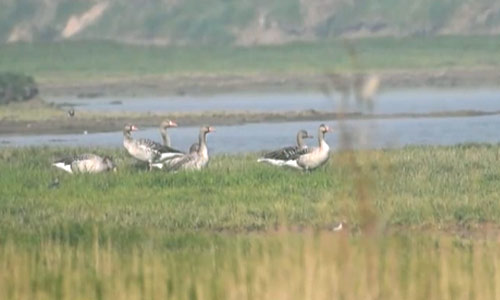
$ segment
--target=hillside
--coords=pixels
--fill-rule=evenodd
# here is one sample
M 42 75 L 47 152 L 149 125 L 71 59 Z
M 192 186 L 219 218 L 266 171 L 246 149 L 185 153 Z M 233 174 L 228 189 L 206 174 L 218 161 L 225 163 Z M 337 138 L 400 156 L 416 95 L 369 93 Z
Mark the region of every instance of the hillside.
M 208 0 L 77 0 L 5 0 L 0 2 L 0 42 L 99 39 L 107 39 L 136 44 L 182 45 L 187 44 L 233 44 L 242 45 L 265 44 L 281 44 L 293 41 L 311 41 L 340 37 L 468 35 L 492 35 L 500 33 L 500 2 L 489 0 L 448 0 L 434 1 L 412 0 Z

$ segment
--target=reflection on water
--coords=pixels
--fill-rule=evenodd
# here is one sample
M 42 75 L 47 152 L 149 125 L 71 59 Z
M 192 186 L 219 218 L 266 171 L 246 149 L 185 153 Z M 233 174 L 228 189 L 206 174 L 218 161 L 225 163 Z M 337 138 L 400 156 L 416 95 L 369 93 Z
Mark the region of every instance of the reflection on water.
M 485 116 L 481 117 L 432 118 L 372 120 L 350 120 L 342 123 L 353 137 L 353 148 L 391 148 L 409 145 L 451 145 L 461 143 L 477 142 L 482 143 L 500 143 L 500 116 Z M 264 123 L 217 127 L 217 132 L 208 136 L 208 144 L 212 153 L 229 153 L 252 152 L 272 149 L 295 143 L 295 134 L 300 129 L 305 129 L 316 136 L 316 132 L 319 122 L 308 122 Z M 112 132 L 110 133 L 90 133 L 86 135 L 80 134 L 25 136 L 0 136 L 0 147 L 51 145 L 105 147 L 122 147 L 122 132 Z M 183 127 L 170 130 L 173 146 L 186 151 L 190 145 L 197 140 L 198 128 L 190 127 Z M 335 131 L 325 138 L 333 148 L 339 148 L 339 121 L 324 122 L 332 126 Z M 160 136 L 157 128 L 149 128 L 135 133 L 135 138 L 149 138 L 160 141 Z
M 106 112 L 116 111 L 139 112 L 183 112 L 206 111 L 232 111 L 236 110 L 251 111 L 292 111 L 312 109 L 323 111 L 338 111 L 342 109 L 347 112 L 354 112 L 359 111 L 353 100 L 344 108 L 338 95 L 334 95 L 330 98 L 320 93 L 287 94 L 283 93 L 251 94 L 229 94 L 206 96 L 172 96 L 157 98 L 127 98 L 111 97 L 91 99 L 57 98 L 48 100 L 58 104 L 65 104 L 78 105 L 78 109 L 82 110 Z M 417 89 L 415 90 L 397 90 L 382 92 L 377 98 L 373 113 L 380 114 L 409 113 L 426 113 L 465 110 L 490 111 L 500 111 L 500 90 L 493 89 L 465 90 L 456 89 L 452 90 L 437 90 Z

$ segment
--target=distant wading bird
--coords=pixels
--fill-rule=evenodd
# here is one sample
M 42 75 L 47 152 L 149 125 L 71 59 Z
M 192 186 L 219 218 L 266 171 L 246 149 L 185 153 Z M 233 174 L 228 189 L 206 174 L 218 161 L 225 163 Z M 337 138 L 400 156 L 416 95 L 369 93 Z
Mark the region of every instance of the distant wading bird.
M 203 168 L 208 164 L 209 160 L 208 150 L 206 142 L 206 134 L 216 131 L 213 127 L 209 126 L 204 126 L 200 128 L 199 136 L 199 140 L 198 144 L 194 144 L 190 147 L 190 151 L 188 154 L 184 154 L 166 159 L 161 162 L 153 164 L 154 167 L 168 171 L 189 170 L 199 170 Z
M 293 146 L 285 147 L 266 154 L 263 158 L 259 158 L 257 162 L 262 162 L 277 166 L 287 166 L 287 162 L 290 161 L 282 158 L 291 157 L 298 152 L 308 147 L 307 146 L 304 141 L 304 139 L 309 138 L 313 138 L 313 136 L 308 134 L 307 130 L 298 130 L 296 138 L 297 145 Z M 292 163 L 291 167 L 296 167 L 295 161 L 290 163 Z
M 113 162 L 110 158 L 106 156 L 102 157 L 94 154 L 83 154 L 78 156 L 65 158 L 55 161 L 52 165 L 72 174 L 75 173 L 97 173 L 109 171 L 116 170 L 116 168 Z
M 287 166 L 308 171 L 318 168 L 328 161 L 329 157 L 329 147 L 324 139 L 324 135 L 332 130 L 328 126 L 321 124 L 318 130 L 318 140 L 319 144 L 318 147 L 312 147 L 299 149 L 293 150 L 293 147 L 285 148 L 268 153 L 258 160 L 260 162 L 265 162 L 280 166 Z
M 134 140 L 131 135 L 131 132 L 139 129 L 134 125 L 126 125 L 123 131 L 124 139 L 123 144 L 128 153 L 133 157 L 140 161 L 147 162 L 149 165 L 149 170 L 151 170 L 154 162 L 162 161 L 166 159 L 186 155 L 180 151 L 167 146 L 162 145 L 158 143 L 148 139 L 142 139 Z

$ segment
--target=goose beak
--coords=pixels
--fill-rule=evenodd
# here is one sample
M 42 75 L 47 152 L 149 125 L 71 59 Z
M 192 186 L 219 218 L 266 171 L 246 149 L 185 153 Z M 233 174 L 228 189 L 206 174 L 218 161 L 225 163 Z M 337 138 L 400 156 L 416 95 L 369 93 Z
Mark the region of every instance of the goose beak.
M 136 126 L 134 124 L 131 128 L 131 131 L 136 131 L 140 129 Z
M 174 127 L 178 127 L 177 123 L 173 121 L 170 121 L 169 124 L 169 126 Z
M 215 128 L 210 126 L 208 129 L 208 132 L 215 132 L 216 131 Z
M 332 130 L 329 126 L 325 126 L 326 132 L 332 132 Z

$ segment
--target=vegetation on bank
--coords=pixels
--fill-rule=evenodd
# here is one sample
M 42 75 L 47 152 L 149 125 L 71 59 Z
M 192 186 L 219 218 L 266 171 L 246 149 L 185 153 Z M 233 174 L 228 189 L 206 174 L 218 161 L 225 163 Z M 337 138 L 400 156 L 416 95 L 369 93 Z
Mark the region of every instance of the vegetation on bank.
M 21 74 L 13 73 L 4 73 L 0 72 L 0 104 L 6 104 L 11 102 L 15 102 L 26 101 L 32 99 L 37 96 L 38 92 L 38 88 L 33 77 Z
M 341 72 L 355 70 L 422 69 L 489 67 L 500 65 L 500 55 L 496 49 L 500 48 L 500 40 L 485 36 L 474 37 L 404 38 L 377 38 L 350 40 L 335 40 L 330 42 L 310 43 L 296 43 L 280 46 L 237 47 L 227 46 L 186 46 L 182 47 L 138 46 L 126 45 L 109 42 L 77 42 L 39 43 L 0 45 L 0 70 L 19 72 L 33 75 L 40 81 L 54 80 L 68 82 L 76 79 L 81 80 L 118 79 L 133 76 L 175 76 L 195 74 L 230 74 L 285 73 L 302 74 L 322 72 Z

